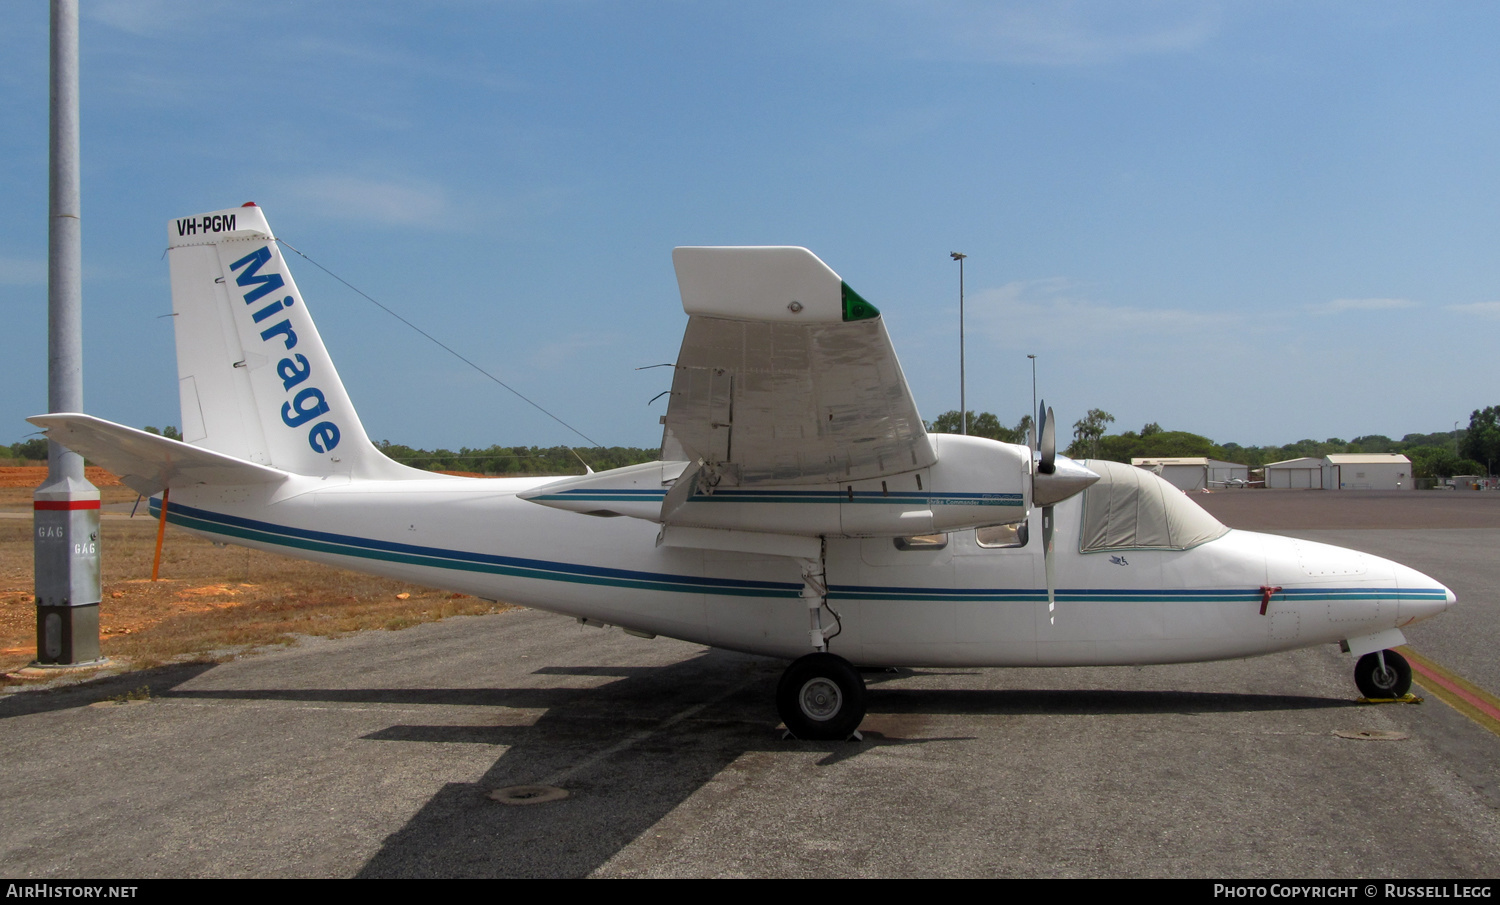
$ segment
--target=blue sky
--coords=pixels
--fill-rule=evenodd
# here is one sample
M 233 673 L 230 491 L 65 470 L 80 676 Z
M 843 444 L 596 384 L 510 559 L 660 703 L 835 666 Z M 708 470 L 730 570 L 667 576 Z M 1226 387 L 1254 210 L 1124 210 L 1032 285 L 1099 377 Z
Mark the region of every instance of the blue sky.
M 1030 406 L 1029 352 L 1037 355 L 1041 389 L 1065 426 L 1097 406 L 1130 430 L 1150 421 L 1245 445 L 1443 430 L 1499 399 L 1492 349 L 1500 318 L 1500 5 L 1469 3 L 718 3 L 712 2 L 186 3 L 84 1 L 82 20 L 86 409 L 130 425 L 179 423 L 164 237 L 168 219 L 258 201 L 280 236 L 605 445 L 656 446 L 669 371 L 634 368 L 674 360 L 684 324 L 669 251 L 687 243 L 807 245 L 882 311 L 924 417 L 958 407 L 957 268 L 947 253 L 966 252 L 969 405 L 1013 424 Z M 584 442 L 293 255 L 292 268 L 372 438 L 432 447 Z M 23 438 L 46 403 L 47 7 L 42 2 L 6 5 L 0 30 L 0 303 L 11 326 L 1 442 Z

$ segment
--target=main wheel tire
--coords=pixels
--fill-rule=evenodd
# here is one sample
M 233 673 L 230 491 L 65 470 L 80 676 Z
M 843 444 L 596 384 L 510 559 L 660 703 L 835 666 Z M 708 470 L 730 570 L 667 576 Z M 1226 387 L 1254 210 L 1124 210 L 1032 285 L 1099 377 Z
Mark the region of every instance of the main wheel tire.
M 865 716 L 865 685 L 858 671 L 845 659 L 826 652 L 818 652 L 803 656 L 787 667 L 778 685 L 776 699 L 779 713 L 788 730 L 798 738 L 808 740 L 844 740 L 854 733 Z
M 1399 698 L 1410 692 L 1412 680 L 1411 667 L 1404 657 L 1390 649 L 1383 652 L 1386 669 L 1381 669 L 1380 654 L 1376 653 L 1365 654 L 1358 660 L 1355 670 L 1355 683 L 1363 696 L 1372 699 Z

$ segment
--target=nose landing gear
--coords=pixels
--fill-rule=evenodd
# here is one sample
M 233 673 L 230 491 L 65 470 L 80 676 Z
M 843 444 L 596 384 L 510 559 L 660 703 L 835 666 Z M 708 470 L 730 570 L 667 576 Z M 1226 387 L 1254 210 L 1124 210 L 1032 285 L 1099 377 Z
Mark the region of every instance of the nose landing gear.
M 1357 662 L 1355 670 L 1355 682 L 1361 694 L 1370 699 L 1400 698 L 1409 693 L 1412 681 L 1411 667 L 1404 657 L 1390 649 L 1364 654 Z

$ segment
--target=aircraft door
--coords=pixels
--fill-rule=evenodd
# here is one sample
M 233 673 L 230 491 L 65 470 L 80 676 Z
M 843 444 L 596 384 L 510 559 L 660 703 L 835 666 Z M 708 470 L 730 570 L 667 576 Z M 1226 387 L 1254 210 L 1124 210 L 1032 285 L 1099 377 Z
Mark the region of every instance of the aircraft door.
M 830 586 L 842 585 L 851 571 L 857 576 L 853 593 L 858 595 L 858 617 L 845 613 L 845 629 L 856 627 L 863 646 L 864 662 L 892 665 L 933 665 L 953 656 L 953 643 L 959 638 L 955 619 L 954 534 L 932 534 L 903 537 L 873 537 L 843 542 L 857 549 L 856 556 L 840 558 L 849 565 L 835 574 L 832 554 L 829 563 Z
M 987 649 L 994 662 L 1022 664 L 1035 663 L 1037 609 L 1045 610 L 1040 511 L 1021 524 L 976 529 L 955 534 L 955 578 L 957 586 L 969 590 L 963 599 L 955 602 L 955 621 L 959 637 Z

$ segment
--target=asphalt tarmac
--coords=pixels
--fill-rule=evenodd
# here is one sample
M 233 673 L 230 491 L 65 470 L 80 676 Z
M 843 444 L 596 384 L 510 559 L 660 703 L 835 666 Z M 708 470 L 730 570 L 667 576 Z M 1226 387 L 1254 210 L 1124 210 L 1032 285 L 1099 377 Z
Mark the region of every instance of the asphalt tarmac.
M 581 626 L 566 618 L 520 610 L 302 644 L 211 666 L 179 666 L 51 690 L 14 692 L 0 701 L 0 730 L 12 755 L 0 778 L 0 874 L 28 880 L 123 877 L 1033 876 L 1054 877 L 1365 878 L 1492 877 L 1500 873 L 1500 738 L 1430 697 L 1423 705 L 1356 705 L 1349 658 L 1330 646 L 1244 661 L 1165 667 L 1040 670 L 922 670 L 872 675 L 863 743 L 807 743 L 780 739 L 771 698 L 782 663 Z M 1496 636 L 1497 528 L 1393 527 L 1287 530 L 1401 559 L 1449 583 L 1461 597 L 1458 608 L 1409 632 L 1413 648 L 1492 691 L 1498 687 L 1483 648 Z M 518 806 L 492 800 L 490 792 L 524 784 L 561 787 L 568 798 Z M 145 685 L 148 701 L 107 703 Z M 1312 497 L 1276 506 L 1328 505 Z

